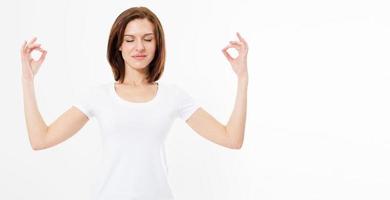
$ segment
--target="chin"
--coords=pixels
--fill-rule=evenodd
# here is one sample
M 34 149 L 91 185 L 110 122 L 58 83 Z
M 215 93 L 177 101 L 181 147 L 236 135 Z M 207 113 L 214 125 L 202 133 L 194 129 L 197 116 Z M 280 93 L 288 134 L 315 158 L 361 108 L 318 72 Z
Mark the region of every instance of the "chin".
M 130 66 L 135 69 L 139 69 L 138 70 L 142 69 L 147 68 L 148 64 L 140 63 L 132 63 Z

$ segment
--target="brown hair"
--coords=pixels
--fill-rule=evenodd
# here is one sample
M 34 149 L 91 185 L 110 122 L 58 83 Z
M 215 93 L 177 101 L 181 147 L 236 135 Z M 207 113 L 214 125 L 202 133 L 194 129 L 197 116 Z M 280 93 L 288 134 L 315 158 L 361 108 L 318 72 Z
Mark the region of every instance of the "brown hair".
M 128 23 L 133 20 L 138 19 L 142 19 L 147 18 L 154 26 L 154 33 L 156 40 L 156 49 L 155 54 L 153 59 L 147 67 L 146 74 L 146 78 L 149 84 L 156 81 L 160 78 L 163 72 L 164 68 L 166 52 L 165 49 L 165 41 L 163 29 L 161 24 L 159 20 L 155 14 L 146 7 L 132 7 L 122 12 L 116 19 L 111 29 L 109 38 L 108 42 L 107 53 L 107 58 L 111 66 L 115 81 L 120 81 L 118 82 L 123 83 L 125 75 L 125 66 L 123 58 L 121 53 L 119 49 L 123 41 L 125 29 Z

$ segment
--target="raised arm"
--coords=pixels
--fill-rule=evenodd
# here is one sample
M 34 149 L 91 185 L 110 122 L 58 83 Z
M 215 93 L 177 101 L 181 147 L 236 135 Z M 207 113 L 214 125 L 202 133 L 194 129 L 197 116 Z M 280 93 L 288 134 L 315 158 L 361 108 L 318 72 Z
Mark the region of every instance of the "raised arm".
M 31 146 L 34 150 L 39 150 L 48 148 L 62 142 L 73 135 L 84 126 L 88 119 L 83 113 L 76 108 L 72 107 L 64 113 L 49 126 L 45 123 L 39 111 L 36 100 L 34 85 L 34 77 L 38 71 L 44 60 L 47 53 L 47 51 L 41 48 L 40 45 L 35 43 L 37 37 L 28 42 L 24 42 L 21 48 L 22 76 L 23 98 L 25 118 L 29 138 Z M 34 60 L 31 56 L 31 52 L 35 50 L 40 51 L 42 54 L 38 60 Z
M 234 72 L 237 74 L 237 90 L 234 108 L 227 124 L 225 126 L 219 122 L 205 110 L 201 108 L 194 112 L 188 120 L 186 121 L 189 126 L 199 134 L 209 140 L 220 145 L 233 149 L 240 149 L 243 144 L 246 120 L 247 102 L 248 75 L 247 64 L 247 60 L 248 46 L 245 40 L 237 33 L 239 41 L 231 41 L 222 51 L 230 63 Z M 230 48 L 235 48 L 239 54 L 237 58 L 232 58 L 226 50 Z

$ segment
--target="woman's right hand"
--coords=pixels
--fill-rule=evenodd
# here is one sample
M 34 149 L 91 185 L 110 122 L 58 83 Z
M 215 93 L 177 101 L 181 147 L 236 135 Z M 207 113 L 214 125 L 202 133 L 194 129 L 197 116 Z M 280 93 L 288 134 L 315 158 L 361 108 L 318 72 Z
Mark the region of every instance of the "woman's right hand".
M 20 51 L 21 55 L 22 69 L 22 80 L 25 81 L 29 82 L 33 82 L 35 76 L 43 62 L 47 53 L 47 51 L 41 48 L 41 44 L 35 43 L 37 39 L 35 36 L 31 41 L 27 43 L 26 40 L 23 44 Z M 38 60 L 34 60 L 31 55 L 31 53 L 35 50 L 39 51 L 41 52 L 41 56 Z

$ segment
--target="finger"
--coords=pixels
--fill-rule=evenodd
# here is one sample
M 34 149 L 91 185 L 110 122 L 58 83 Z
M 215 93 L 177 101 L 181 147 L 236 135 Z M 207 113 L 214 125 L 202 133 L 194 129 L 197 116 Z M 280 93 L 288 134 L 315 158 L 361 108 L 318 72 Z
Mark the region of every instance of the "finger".
M 20 53 L 24 53 L 25 47 L 27 43 L 25 40 L 22 45 L 20 51 L 22 52 Z
M 34 43 L 26 46 L 29 48 L 37 45 L 42 45 L 39 43 Z
M 37 37 L 33 37 L 33 39 L 27 43 L 26 47 L 25 45 L 25 51 L 24 49 L 25 53 L 29 53 L 28 54 L 32 52 L 34 47 L 35 47 L 34 44 L 34 43 L 37 39 Z
M 233 47 L 229 44 L 230 45 L 228 45 L 221 50 L 226 51 L 228 51 L 226 50 Z
M 28 50 L 29 45 L 30 45 L 38 39 L 35 37 L 26 44 L 28 45 L 25 45 L 25 47 L 24 51 L 27 52 Z
M 242 51 L 247 51 L 247 46 L 243 43 L 242 42 L 230 41 L 230 44 L 239 51 L 244 50 Z
M 42 64 L 47 54 L 47 51 L 42 49 L 41 48 L 42 52 L 42 53 L 38 61 L 36 61 L 40 64 Z
M 33 44 L 31 45 L 27 45 L 26 50 L 28 53 L 32 48 L 39 47 L 42 45 L 40 44 Z
M 240 41 L 230 41 L 230 44 L 236 44 L 234 45 L 244 46 L 244 43 Z
M 233 43 L 229 44 L 230 48 L 233 48 L 237 50 L 238 51 L 239 51 L 243 48 L 242 45 L 236 44 L 231 44 Z
M 33 39 L 27 43 L 26 48 L 25 46 L 26 50 L 27 52 L 27 50 L 37 39 L 37 37 L 33 37 Z
M 247 46 L 244 42 L 240 41 L 239 42 L 235 41 L 230 41 L 230 45 L 231 44 L 239 45 L 241 49 L 243 49 L 247 51 Z
M 33 47 L 28 49 L 28 52 L 29 54 L 35 50 L 37 50 L 42 52 L 43 49 L 39 46 L 35 46 Z
M 45 50 L 40 47 L 33 47 L 35 48 L 31 49 L 30 54 L 31 52 L 37 50 L 35 51 L 39 51 L 43 54 L 46 50 Z M 31 61 L 34 60 L 29 53 L 28 59 Z
M 239 32 L 236 32 L 236 34 L 240 41 L 243 41 L 243 39 L 241 35 L 240 36 Z
M 30 53 L 34 48 L 39 47 L 42 45 L 40 44 L 33 44 L 27 47 L 27 52 L 29 52 Z
M 237 32 L 237 34 L 236 32 L 237 36 L 241 42 L 243 42 L 246 46 L 247 44 L 244 38 Z
M 233 59 L 227 51 L 228 48 L 229 50 L 230 46 L 229 45 L 227 46 L 226 47 L 222 49 L 222 51 L 226 58 L 230 61 L 234 60 Z
M 240 34 L 238 33 L 240 32 L 236 32 L 236 34 L 240 40 L 242 38 Z
M 25 53 L 27 53 L 31 52 L 31 49 L 35 47 L 41 45 L 39 44 L 33 44 L 27 43 L 24 48 Z
M 41 47 L 40 46 L 37 50 L 43 53 L 44 51 L 48 51 L 46 50 Z
M 45 50 L 46 52 L 46 50 L 40 47 L 38 47 L 34 49 L 34 50 L 40 51 L 42 54 Z
M 31 41 L 27 43 L 29 44 L 27 45 L 31 45 L 33 43 L 37 40 L 37 37 L 33 37 Z
M 244 45 L 240 44 L 242 45 L 238 44 L 230 43 L 225 47 L 226 49 L 233 48 L 238 51 L 239 51 L 244 48 L 241 47 Z

